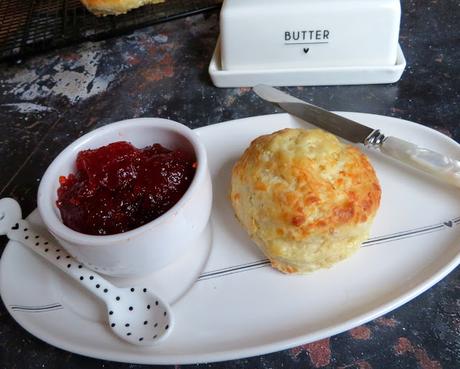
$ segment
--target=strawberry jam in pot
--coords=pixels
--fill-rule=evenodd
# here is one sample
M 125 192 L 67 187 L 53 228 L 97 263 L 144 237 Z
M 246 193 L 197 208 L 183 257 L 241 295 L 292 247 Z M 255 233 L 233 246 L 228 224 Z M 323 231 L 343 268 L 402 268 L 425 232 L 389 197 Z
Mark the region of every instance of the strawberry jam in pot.
M 79 151 L 76 162 L 76 173 L 59 177 L 59 183 L 57 205 L 60 211 L 63 223 L 73 230 L 90 235 L 109 235 L 125 232 L 143 225 L 160 216 L 175 205 L 187 190 L 194 176 L 196 168 L 195 158 L 180 150 L 170 150 L 157 143 L 139 150 L 128 142 L 120 141 L 92 150 Z

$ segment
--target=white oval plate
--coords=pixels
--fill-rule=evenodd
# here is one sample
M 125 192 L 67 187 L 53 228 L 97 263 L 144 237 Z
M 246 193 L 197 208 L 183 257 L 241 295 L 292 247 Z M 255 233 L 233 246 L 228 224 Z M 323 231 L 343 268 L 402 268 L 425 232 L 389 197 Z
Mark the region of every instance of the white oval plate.
M 144 364 L 177 364 L 227 360 L 273 352 L 320 339 L 344 331 L 373 319 L 407 302 L 443 278 L 460 263 L 460 190 L 438 183 L 424 175 L 373 152 L 368 153 L 380 179 L 383 193 L 381 205 L 373 227 L 371 238 L 357 254 L 332 268 L 304 276 L 286 276 L 269 267 L 265 258 L 248 238 L 235 219 L 228 198 L 228 192 L 231 167 L 253 138 L 286 127 L 303 127 L 304 123 L 286 114 L 276 114 L 232 121 L 196 130 L 207 147 L 215 195 L 212 217 L 212 249 L 205 267 L 201 269 L 207 258 L 207 246 L 196 246 L 193 253 L 150 280 L 154 287 L 168 289 L 171 285 L 176 293 L 170 296 L 177 319 L 175 329 L 166 341 L 151 348 L 132 346 L 114 337 L 104 323 L 101 307 L 62 275 L 19 244 L 10 241 L 3 254 L 0 266 L 0 291 L 6 307 L 15 320 L 34 335 L 53 345 L 72 352 L 101 359 Z M 460 158 L 460 145 L 440 133 L 420 125 L 398 119 L 359 113 L 342 113 L 347 117 L 426 147 Z M 200 274 L 196 281 L 190 288 L 190 280 Z M 203 244 L 211 240 L 209 231 Z M 122 285 L 133 281 L 117 281 Z M 40 222 L 34 213 L 34 221 Z

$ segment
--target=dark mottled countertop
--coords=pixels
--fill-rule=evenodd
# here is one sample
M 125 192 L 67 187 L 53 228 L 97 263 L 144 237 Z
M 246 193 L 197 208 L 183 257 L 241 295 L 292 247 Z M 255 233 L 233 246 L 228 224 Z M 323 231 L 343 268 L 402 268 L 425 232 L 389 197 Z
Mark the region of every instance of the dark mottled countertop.
M 218 13 L 208 13 L 146 28 L 125 36 L 96 43 L 87 43 L 32 58 L 17 65 L 0 65 L 0 197 L 11 196 L 19 200 L 26 214 L 36 208 L 36 191 L 43 172 L 55 156 L 74 139 L 95 128 L 124 118 L 154 116 L 173 119 L 194 128 L 232 119 L 275 112 L 275 108 L 257 99 L 248 88 L 218 89 L 213 86 L 206 71 L 218 34 Z M 400 40 L 408 65 L 400 82 L 387 85 L 320 87 L 302 87 L 285 89 L 330 110 L 359 111 L 398 117 L 422 123 L 460 141 L 460 4 L 457 0 L 403 1 L 403 13 Z M 201 368 L 375 368 L 414 368 L 431 369 L 460 367 L 460 269 L 457 268 L 446 278 L 412 301 L 384 316 L 344 333 L 313 343 L 276 353 L 235 361 L 197 366 Z M 15 322 L 1 304 L 0 309 L 0 368 L 142 368 L 146 367 L 90 359 L 55 348 L 30 335 Z M 7 241 L 2 237 L 0 244 L 2 250 Z

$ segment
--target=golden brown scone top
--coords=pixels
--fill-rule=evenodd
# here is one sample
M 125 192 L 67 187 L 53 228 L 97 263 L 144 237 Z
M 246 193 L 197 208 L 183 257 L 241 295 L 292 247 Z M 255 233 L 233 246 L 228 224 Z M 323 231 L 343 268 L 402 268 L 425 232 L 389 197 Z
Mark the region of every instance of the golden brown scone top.
M 325 248 L 337 236 L 340 240 L 349 237 L 348 244 L 367 236 L 368 227 L 355 227 L 361 224 L 369 225 L 376 212 L 380 202 L 381 190 L 373 168 L 366 156 L 355 147 L 341 143 L 335 136 L 319 129 L 310 130 L 300 129 L 285 129 L 274 133 L 259 137 L 253 141 L 233 168 L 231 198 L 237 216 L 250 235 L 269 257 L 274 265 L 279 261 L 299 263 L 301 269 L 304 262 L 307 271 L 317 267 L 308 268 L 307 264 L 313 262 L 308 253 L 322 251 L 315 250 L 315 242 Z M 326 252 L 325 257 L 331 259 L 335 258 Z M 331 264 L 325 261 L 324 266 Z M 342 229 L 343 235 L 339 234 Z
M 80 0 L 86 8 L 94 14 L 98 16 L 113 15 L 118 15 L 123 14 L 131 10 L 139 7 L 144 5 L 162 3 L 166 0 Z

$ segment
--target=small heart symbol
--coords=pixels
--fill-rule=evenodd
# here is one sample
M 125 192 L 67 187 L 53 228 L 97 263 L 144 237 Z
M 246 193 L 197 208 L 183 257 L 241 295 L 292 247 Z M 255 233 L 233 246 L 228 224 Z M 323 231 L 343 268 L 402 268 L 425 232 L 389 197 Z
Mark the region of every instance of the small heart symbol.
M 449 222 L 444 222 L 444 226 L 445 225 L 449 227 L 452 227 L 453 225 L 452 221 L 447 221 Z
M 303 48 L 304 53 L 307 54 L 309 52 L 309 48 Z
M 19 224 L 17 222 L 12 228 L 12 230 L 17 230 L 19 228 Z

